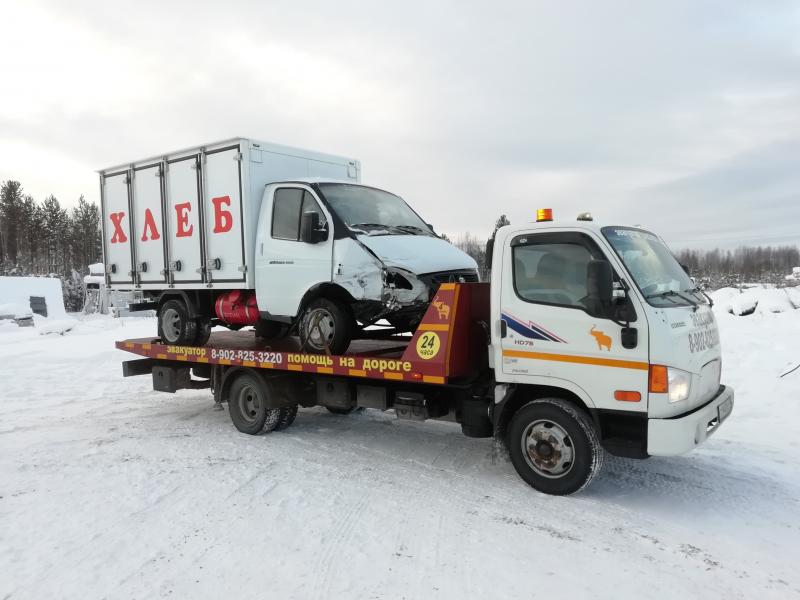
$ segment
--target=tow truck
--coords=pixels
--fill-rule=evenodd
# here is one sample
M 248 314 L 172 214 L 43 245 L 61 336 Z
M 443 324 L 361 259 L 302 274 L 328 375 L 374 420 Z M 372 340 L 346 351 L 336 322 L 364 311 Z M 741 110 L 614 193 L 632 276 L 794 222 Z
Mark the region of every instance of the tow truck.
M 398 419 L 443 419 L 458 422 L 464 434 L 474 438 L 493 437 L 504 446 L 517 473 L 534 488 L 547 494 L 566 495 L 584 489 L 600 471 L 605 453 L 634 458 L 685 454 L 704 442 L 732 414 L 734 390 L 720 383 L 721 351 L 711 301 L 693 282 L 658 235 L 638 227 L 597 224 L 586 212 L 570 222 L 553 222 L 551 209 L 539 209 L 536 222 L 499 228 L 486 245 L 491 279 L 486 283 L 442 282 L 413 334 L 354 341 L 344 354 L 309 353 L 295 336 L 266 342 L 249 331 L 213 333 L 205 346 L 171 345 L 157 338 L 117 341 L 116 347 L 142 357 L 123 362 L 123 376 L 151 375 L 154 390 L 173 393 L 184 388 L 210 388 L 218 405 L 226 404 L 234 427 L 244 434 L 258 435 L 290 427 L 300 407 L 322 406 L 343 414 L 362 407 L 395 412 Z

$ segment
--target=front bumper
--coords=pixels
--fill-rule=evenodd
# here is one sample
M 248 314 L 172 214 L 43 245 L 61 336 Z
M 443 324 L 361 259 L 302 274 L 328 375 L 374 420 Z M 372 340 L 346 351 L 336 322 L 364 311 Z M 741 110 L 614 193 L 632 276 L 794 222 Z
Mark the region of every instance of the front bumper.
M 689 452 L 702 443 L 719 428 L 721 424 L 732 413 L 734 398 L 734 392 L 731 387 L 721 386 L 719 392 L 706 404 L 682 415 L 669 418 L 658 418 L 648 419 L 647 454 L 657 456 L 670 456 L 683 454 Z

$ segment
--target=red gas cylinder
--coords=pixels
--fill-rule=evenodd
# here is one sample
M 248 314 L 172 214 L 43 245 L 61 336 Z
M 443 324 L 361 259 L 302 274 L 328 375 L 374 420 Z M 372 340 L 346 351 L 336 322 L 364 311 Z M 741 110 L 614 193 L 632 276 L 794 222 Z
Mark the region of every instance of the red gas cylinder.
M 254 292 L 245 290 L 232 290 L 218 297 L 215 303 L 215 311 L 218 318 L 224 322 L 231 325 L 255 325 L 259 319 L 259 310 L 256 301 L 256 297 Z

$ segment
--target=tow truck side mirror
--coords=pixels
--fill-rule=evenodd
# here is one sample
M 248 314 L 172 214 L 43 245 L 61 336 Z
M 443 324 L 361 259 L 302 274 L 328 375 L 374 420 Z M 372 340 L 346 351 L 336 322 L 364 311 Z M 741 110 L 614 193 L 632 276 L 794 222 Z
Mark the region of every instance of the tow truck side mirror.
M 491 268 L 493 253 L 493 248 L 495 239 L 492 237 L 487 241 L 485 249 L 485 266 L 487 270 Z
M 306 212 L 302 214 L 300 232 L 300 241 L 307 243 L 314 244 L 321 242 L 326 238 L 326 232 L 320 228 L 320 215 L 316 212 Z
M 605 260 L 591 260 L 587 266 L 587 292 L 588 298 L 603 307 L 607 307 L 611 304 L 613 296 L 613 271 L 609 262 Z

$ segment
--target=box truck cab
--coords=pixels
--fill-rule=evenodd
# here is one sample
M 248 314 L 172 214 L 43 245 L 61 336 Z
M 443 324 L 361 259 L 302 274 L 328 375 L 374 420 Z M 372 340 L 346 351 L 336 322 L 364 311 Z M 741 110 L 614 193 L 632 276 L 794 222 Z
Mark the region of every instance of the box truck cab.
M 107 283 L 111 289 L 142 291 L 147 301 L 137 307 L 157 310 L 159 337 L 171 344 L 204 345 L 215 323 L 235 329 L 253 325 L 262 338 L 276 338 L 296 330 L 308 351 L 342 353 L 354 337 L 413 330 L 441 281 L 478 281 L 476 261 L 444 240 L 398 195 L 360 184 L 361 164 L 353 159 L 238 138 L 108 168 L 100 172 L 104 256 Z M 378 332 L 365 330 L 382 319 L 392 326 Z

